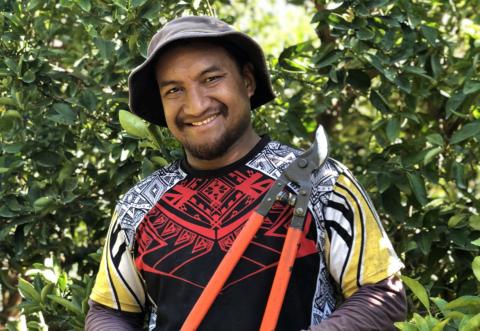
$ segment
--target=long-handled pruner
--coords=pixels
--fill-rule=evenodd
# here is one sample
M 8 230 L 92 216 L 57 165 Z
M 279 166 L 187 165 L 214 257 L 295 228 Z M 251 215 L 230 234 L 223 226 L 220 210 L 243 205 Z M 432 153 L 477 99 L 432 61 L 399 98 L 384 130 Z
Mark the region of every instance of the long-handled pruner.
M 276 326 L 287 288 L 294 262 L 297 254 L 304 225 L 310 193 L 312 189 L 311 178 L 312 172 L 322 166 L 328 156 L 328 143 L 323 127 L 317 128 L 315 141 L 310 148 L 294 160 L 283 172 L 266 194 L 256 210 L 251 215 L 245 225 L 224 257 L 186 319 L 180 331 L 193 331 L 197 329 L 230 275 L 260 227 L 264 219 L 276 200 L 288 200 L 294 207 L 293 216 L 287 233 L 266 307 L 260 329 L 262 331 L 273 331 Z M 290 183 L 298 185 L 298 193 L 296 197 L 286 197 L 282 189 Z

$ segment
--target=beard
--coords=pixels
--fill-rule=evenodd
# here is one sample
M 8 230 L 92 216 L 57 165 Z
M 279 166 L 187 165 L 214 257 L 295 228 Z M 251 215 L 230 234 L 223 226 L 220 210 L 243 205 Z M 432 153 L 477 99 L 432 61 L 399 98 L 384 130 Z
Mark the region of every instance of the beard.
M 185 150 L 195 157 L 202 160 L 213 160 L 224 155 L 235 142 L 247 131 L 250 126 L 250 112 L 245 112 L 243 116 L 235 123 L 233 127 L 226 131 L 217 139 L 208 143 L 200 143 L 193 141 L 186 140 L 181 142 Z M 219 116 L 228 117 L 228 108 L 223 104 L 219 106 Z M 178 118 L 176 123 L 180 128 L 183 124 Z

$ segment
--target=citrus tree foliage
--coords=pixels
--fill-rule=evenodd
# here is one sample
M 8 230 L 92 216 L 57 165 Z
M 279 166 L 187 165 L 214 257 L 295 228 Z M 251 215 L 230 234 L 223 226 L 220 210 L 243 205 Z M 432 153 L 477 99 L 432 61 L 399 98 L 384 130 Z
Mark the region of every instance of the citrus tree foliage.
M 407 283 L 415 294 L 416 311 L 427 316 L 416 315 L 413 322 L 398 326 L 405 330 L 430 329 L 442 323 L 447 328 L 468 328 L 479 320 L 478 288 L 480 275 L 480 261 L 473 260 L 479 251 L 478 242 L 471 243 L 480 237 L 479 194 L 480 85 L 478 60 L 480 49 L 479 1 L 417 1 L 395 0 L 343 1 L 295 1 L 290 2 L 310 8 L 310 19 L 318 37 L 284 49 L 278 58 L 270 58 L 272 79 L 279 98 L 256 113 L 255 124 L 259 131 L 268 132 L 272 137 L 301 147 L 306 146 L 317 124 L 324 124 L 331 137 L 332 155 L 349 166 L 369 191 L 391 238 L 406 264 Z M 19 287 L 23 298 L 22 306 L 29 328 L 36 329 L 82 328 L 87 299 L 98 264 L 99 252 L 113 206 L 119 195 L 144 176 L 180 155 L 179 147 L 166 130 L 145 123 L 128 112 L 127 78 L 131 69 L 142 62 L 149 38 L 169 19 L 184 14 L 216 14 L 234 24 L 228 1 L 81 0 L 27 1 L 0 0 L 0 219 L 0 244 L 2 299 L 3 311 L 0 324 L 17 315 L 16 305 L 20 302 Z M 450 304 L 459 298 L 468 304 Z M 11 322 L 8 327 L 14 331 L 18 326 Z
M 477 1 L 403 1 L 375 0 L 371 1 L 316 1 L 316 14 L 312 18 L 320 43 L 308 42 L 287 48 L 280 56 L 273 72 L 277 87 L 285 93 L 271 108 L 270 114 L 284 112 L 274 122 L 278 138 L 308 137 L 319 121 L 330 131 L 333 156 L 347 164 L 361 180 L 371 194 L 389 233 L 406 264 L 406 273 L 426 286 L 432 297 L 442 297 L 446 302 L 463 295 L 478 295 L 479 265 L 473 261 L 480 249 L 471 242 L 480 237 L 479 196 L 480 81 L 479 77 L 480 29 Z M 435 312 L 441 312 L 443 326 L 476 330 L 479 317 L 479 297 L 462 297 L 463 302 L 459 314 L 447 321 L 450 311 L 440 304 Z M 438 321 L 414 322 L 422 330 L 432 328 Z M 418 330 L 411 324 L 405 324 L 404 330 Z M 477 315 L 467 328 L 469 317 Z M 416 306 L 422 312 L 425 306 Z

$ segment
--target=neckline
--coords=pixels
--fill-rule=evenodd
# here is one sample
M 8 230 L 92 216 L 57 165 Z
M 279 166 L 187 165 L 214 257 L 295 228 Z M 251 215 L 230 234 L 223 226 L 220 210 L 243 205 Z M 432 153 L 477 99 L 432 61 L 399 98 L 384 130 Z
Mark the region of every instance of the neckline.
M 270 137 L 266 136 L 261 136 L 261 138 L 253 148 L 244 156 L 238 160 L 226 166 L 214 169 L 202 170 L 196 169 L 191 166 L 188 162 L 185 157 L 181 159 L 180 164 L 181 169 L 188 175 L 194 177 L 217 177 L 221 175 L 229 173 L 232 170 L 236 168 L 241 164 L 245 164 L 248 160 L 252 159 L 254 155 L 258 154 L 271 140 Z

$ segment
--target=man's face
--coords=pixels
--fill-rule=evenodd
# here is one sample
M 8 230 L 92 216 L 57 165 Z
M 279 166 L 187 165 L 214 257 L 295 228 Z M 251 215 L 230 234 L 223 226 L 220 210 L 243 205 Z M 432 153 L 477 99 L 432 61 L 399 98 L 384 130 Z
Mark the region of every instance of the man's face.
M 224 48 L 207 42 L 195 41 L 186 45 L 176 46 L 160 56 L 156 66 L 156 75 L 167 125 L 174 136 L 184 147 L 188 155 L 203 160 L 213 160 L 225 154 L 233 144 L 238 144 L 251 129 L 250 116 L 250 99 L 255 89 L 255 81 L 251 67 L 247 65 L 243 69 L 239 69 L 235 61 Z

